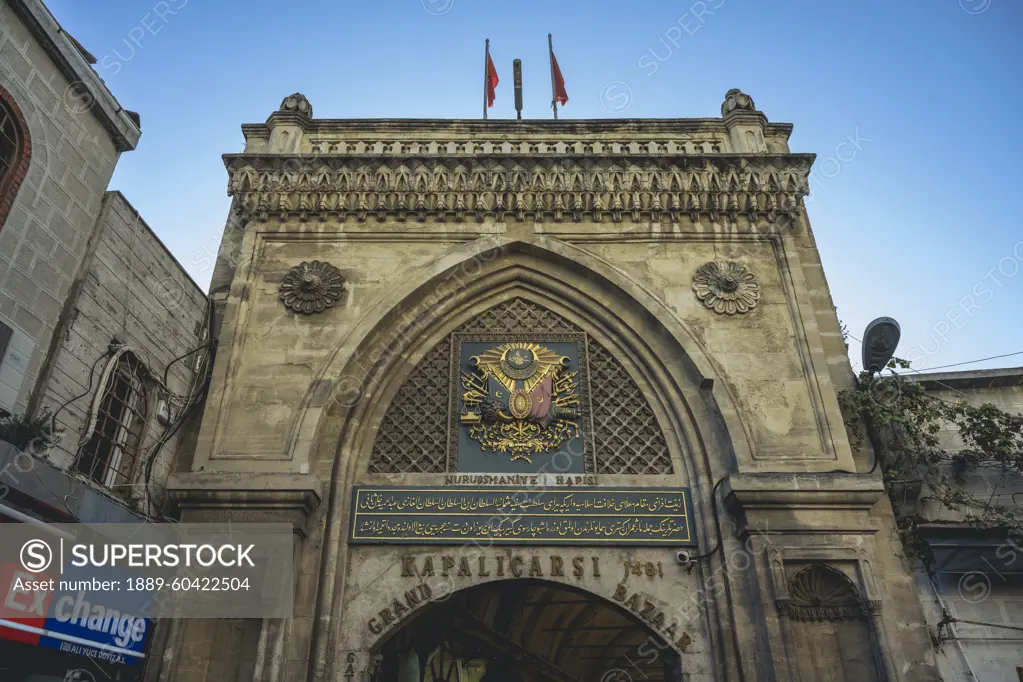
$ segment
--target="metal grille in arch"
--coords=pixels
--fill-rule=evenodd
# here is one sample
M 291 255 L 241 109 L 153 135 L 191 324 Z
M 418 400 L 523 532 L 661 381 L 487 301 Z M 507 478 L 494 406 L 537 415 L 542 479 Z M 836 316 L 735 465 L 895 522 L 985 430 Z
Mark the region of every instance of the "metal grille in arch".
M 585 345 L 588 393 L 584 393 L 581 424 L 592 425 L 592 456 L 586 456 L 586 472 L 605 474 L 642 474 L 655 475 L 673 473 L 672 462 L 662 430 L 642 391 L 615 354 L 587 335 Z M 450 410 L 459 408 L 453 398 L 460 389 L 452 374 L 452 339 L 449 335 L 424 356 L 403 383 L 384 416 L 373 447 L 369 468 L 371 473 L 442 473 L 456 470 L 455 445 L 449 427 Z M 508 335 L 549 334 L 579 334 L 584 331 L 550 310 L 526 299 L 516 298 L 501 303 L 473 318 L 454 331 L 453 336 L 468 334 Z

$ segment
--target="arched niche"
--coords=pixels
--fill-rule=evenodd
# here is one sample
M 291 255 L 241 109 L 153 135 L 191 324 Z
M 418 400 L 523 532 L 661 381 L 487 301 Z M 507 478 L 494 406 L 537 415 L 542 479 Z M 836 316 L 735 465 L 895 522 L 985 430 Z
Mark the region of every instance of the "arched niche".
M 882 647 L 872 621 L 873 606 L 864 598 L 850 579 L 839 569 L 823 564 L 811 564 L 794 575 L 789 584 L 790 601 L 787 607 L 792 629 L 796 665 L 802 680 L 819 680 L 831 682 L 881 682 L 886 679 Z

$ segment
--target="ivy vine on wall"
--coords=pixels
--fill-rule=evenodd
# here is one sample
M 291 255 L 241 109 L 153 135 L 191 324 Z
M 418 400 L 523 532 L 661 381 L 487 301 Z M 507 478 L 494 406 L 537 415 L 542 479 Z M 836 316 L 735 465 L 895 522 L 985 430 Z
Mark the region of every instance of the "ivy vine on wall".
M 899 374 L 894 370 L 911 368 L 908 361 L 895 358 L 887 366 L 893 373 L 885 375 L 860 374 L 855 388 L 844 391 L 839 396 L 847 427 L 856 445 L 861 445 L 864 435 L 868 437 L 880 462 L 886 489 L 892 502 L 903 543 L 910 555 L 929 563 L 929 550 L 918 528 L 924 520 L 919 513 L 920 505 L 904 505 L 915 496 L 906 492 L 919 490 L 920 500 L 930 500 L 963 515 L 963 523 L 980 528 L 1000 528 L 1017 537 L 1023 534 L 1023 509 L 1011 495 L 1008 502 L 997 501 L 991 494 L 978 494 L 965 486 L 967 474 L 981 466 L 994 468 L 1007 476 L 1023 477 L 1023 415 L 1013 415 L 989 403 L 975 406 L 961 400 L 950 400 L 928 393 L 920 383 Z M 958 443 L 941 432 L 950 430 L 958 435 Z

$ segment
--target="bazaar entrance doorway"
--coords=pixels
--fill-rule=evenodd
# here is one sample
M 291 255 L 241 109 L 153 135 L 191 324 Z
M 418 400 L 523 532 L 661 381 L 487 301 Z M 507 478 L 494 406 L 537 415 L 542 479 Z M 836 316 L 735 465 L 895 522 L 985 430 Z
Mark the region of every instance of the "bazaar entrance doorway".
M 681 680 L 681 662 L 675 649 L 633 614 L 593 594 L 561 584 L 529 580 L 510 580 L 484 584 L 458 591 L 445 600 L 431 604 L 379 646 L 380 664 L 373 682 L 617 682 L 640 679 L 651 682 Z

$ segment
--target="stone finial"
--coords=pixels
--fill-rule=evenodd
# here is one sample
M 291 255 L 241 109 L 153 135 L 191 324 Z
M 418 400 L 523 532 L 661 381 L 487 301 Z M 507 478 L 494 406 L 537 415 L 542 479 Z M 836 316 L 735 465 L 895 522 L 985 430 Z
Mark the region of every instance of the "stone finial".
M 311 119 L 313 115 L 313 110 L 311 105 L 307 98 L 302 93 L 295 93 L 283 99 L 278 111 L 287 112 L 293 112 L 305 115 Z
M 756 111 L 756 107 L 752 98 L 737 88 L 733 88 L 726 93 L 725 98 L 721 106 L 721 113 L 723 118 L 724 117 L 736 110 Z

